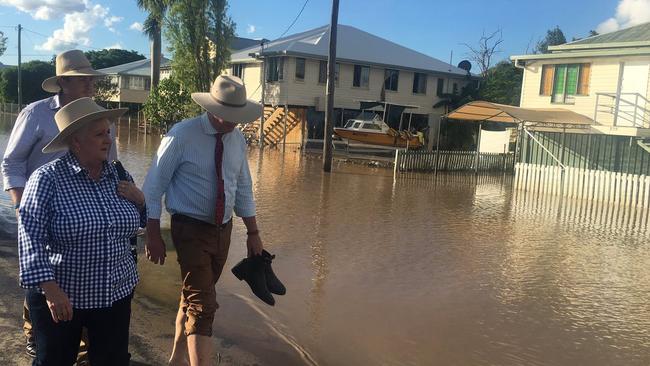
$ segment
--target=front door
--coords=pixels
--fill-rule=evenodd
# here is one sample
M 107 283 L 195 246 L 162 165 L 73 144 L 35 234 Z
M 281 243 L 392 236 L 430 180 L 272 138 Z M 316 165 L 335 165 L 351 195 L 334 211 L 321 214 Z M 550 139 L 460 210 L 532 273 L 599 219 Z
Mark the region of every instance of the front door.
M 646 102 L 650 64 L 648 61 L 632 61 L 623 63 L 623 71 L 621 83 L 621 91 L 616 124 L 618 126 L 643 127 L 645 114 Z

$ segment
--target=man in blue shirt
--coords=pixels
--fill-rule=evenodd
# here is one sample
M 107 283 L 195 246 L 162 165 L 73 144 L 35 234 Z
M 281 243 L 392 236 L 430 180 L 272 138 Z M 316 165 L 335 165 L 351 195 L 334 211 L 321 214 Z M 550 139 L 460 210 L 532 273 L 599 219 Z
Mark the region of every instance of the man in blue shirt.
M 176 332 L 170 364 L 212 365 L 212 325 L 217 307 L 215 287 L 227 258 L 230 242 L 233 212 L 242 219 L 247 228 L 247 246 L 249 255 L 262 255 L 263 246 L 256 223 L 256 209 L 252 189 L 252 182 L 247 159 L 247 146 L 241 131 L 235 128 L 236 124 L 253 121 L 260 116 L 263 106 L 246 98 L 246 90 L 241 80 L 231 76 L 218 76 L 209 93 L 192 93 L 193 100 L 207 111 L 202 115 L 177 123 L 163 139 L 146 178 L 143 188 L 148 209 L 146 255 L 152 262 L 163 264 L 165 259 L 165 246 L 160 233 L 161 198 L 165 194 L 165 206 L 172 216 L 171 225 L 172 238 L 177 254 L 183 281 L 181 299 L 176 321 Z
M 56 95 L 27 105 L 20 113 L 14 125 L 0 168 L 2 172 L 4 189 L 8 191 L 18 214 L 17 208 L 20 203 L 25 185 L 32 172 L 41 166 L 64 155 L 66 151 L 44 154 L 41 149 L 59 133 L 54 118 L 55 113 L 63 106 L 81 97 L 91 97 L 95 95 L 94 82 L 95 78 L 106 74 L 94 70 L 81 50 L 71 50 L 59 54 L 56 59 L 56 76 L 46 79 L 42 85 L 43 89 Z M 24 332 L 27 339 L 27 351 L 30 356 L 35 356 L 35 344 L 33 339 L 31 323 L 29 319 L 29 312 L 25 304 L 23 311 L 24 325 Z M 113 145 L 109 154 L 110 159 L 116 159 L 116 151 Z

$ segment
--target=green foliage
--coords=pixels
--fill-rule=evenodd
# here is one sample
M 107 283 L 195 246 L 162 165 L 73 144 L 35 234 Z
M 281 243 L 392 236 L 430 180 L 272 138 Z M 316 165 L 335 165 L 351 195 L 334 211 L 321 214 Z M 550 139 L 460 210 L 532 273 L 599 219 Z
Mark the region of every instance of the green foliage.
M 95 85 L 95 93 L 94 100 L 102 105 L 102 102 L 109 101 L 118 94 L 119 91 L 118 86 L 111 77 L 103 77 L 96 80 Z
M 6 50 L 6 45 L 7 37 L 5 37 L 3 32 L 1 30 L 0 33 L 0 56 L 2 56 Z
M 30 61 L 22 65 L 23 104 L 28 104 L 41 99 L 51 96 L 51 94 L 44 91 L 41 87 L 42 82 L 47 78 L 55 75 L 55 68 L 51 63 L 40 61 Z M 17 67 L 10 67 L 0 70 L 0 100 L 4 102 L 13 103 L 18 103 L 17 92 Z
M 539 54 L 549 53 L 548 48 L 550 46 L 565 44 L 567 41 L 564 34 L 560 28 L 557 26 L 553 29 L 548 30 L 545 38 L 537 43 L 534 53 Z
M 168 78 L 160 81 L 158 87 L 152 87 L 149 97 L 143 106 L 145 118 L 153 125 L 167 130 L 169 126 L 179 121 L 192 115 L 193 111 L 189 108 L 194 105 L 190 97 L 190 93 L 182 88 L 175 78 Z
M 516 68 L 512 62 L 508 61 L 502 61 L 488 70 L 486 78 L 481 83 L 478 95 L 478 99 L 490 102 L 518 106 L 520 100 L 521 86 L 523 74 L 523 70 Z
M 130 51 L 119 49 L 105 49 L 101 50 L 85 51 L 84 53 L 94 69 L 101 69 L 123 64 L 135 61 L 145 59 L 145 56 L 135 51 Z
M 235 23 L 226 15 L 227 5 L 227 0 L 186 0 L 173 3 L 169 11 L 166 35 L 170 42 L 170 49 L 173 55 L 172 71 L 183 87 L 190 92 L 207 91 L 216 77 L 226 68 L 230 56 L 229 45 L 234 33 Z

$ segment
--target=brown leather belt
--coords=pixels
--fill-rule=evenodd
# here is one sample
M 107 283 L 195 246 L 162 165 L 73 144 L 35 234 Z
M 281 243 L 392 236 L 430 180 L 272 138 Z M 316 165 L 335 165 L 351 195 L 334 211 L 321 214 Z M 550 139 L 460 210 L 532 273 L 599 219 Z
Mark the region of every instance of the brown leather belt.
M 187 223 L 199 225 L 204 225 L 208 226 L 217 227 L 217 226 L 221 229 L 225 228 L 226 227 L 232 222 L 232 218 L 227 222 L 223 224 L 219 225 L 218 225 L 200 220 L 186 215 L 180 214 L 173 214 L 172 216 L 172 220 Z

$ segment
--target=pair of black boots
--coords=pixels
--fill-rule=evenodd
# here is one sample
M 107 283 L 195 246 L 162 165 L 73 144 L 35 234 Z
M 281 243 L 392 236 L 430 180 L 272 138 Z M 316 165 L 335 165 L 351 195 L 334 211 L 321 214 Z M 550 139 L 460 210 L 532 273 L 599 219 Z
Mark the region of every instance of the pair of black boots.
M 251 288 L 253 293 L 264 302 L 272 306 L 276 303 L 272 294 L 281 295 L 286 295 L 286 288 L 276 276 L 272 269 L 271 264 L 275 256 L 263 249 L 262 255 L 258 255 L 247 258 L 245 258 L 232 268 L 232 272 L 240 281 L 245 280 Z

